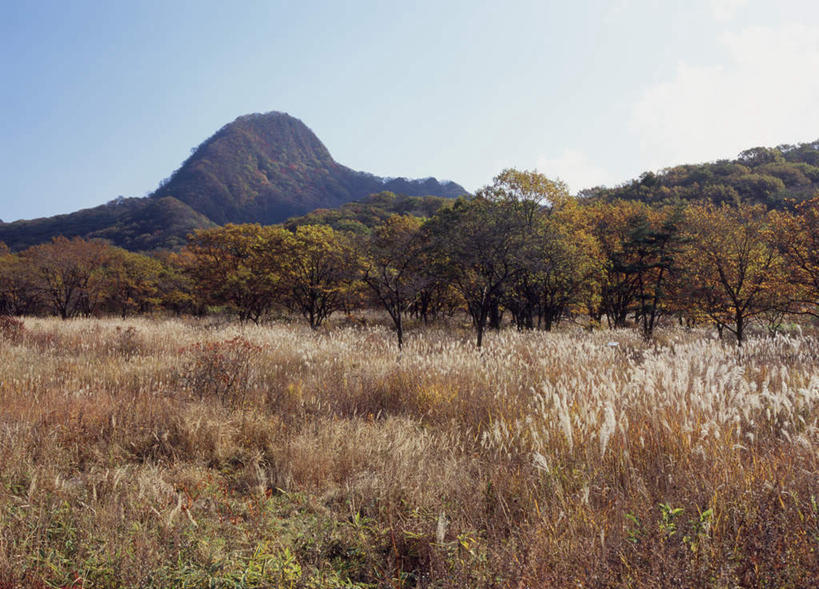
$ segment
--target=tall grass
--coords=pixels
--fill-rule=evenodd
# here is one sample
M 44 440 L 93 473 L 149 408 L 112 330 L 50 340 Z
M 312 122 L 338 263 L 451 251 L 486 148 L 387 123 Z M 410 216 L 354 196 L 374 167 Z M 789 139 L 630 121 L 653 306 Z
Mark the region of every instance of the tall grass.
M 237 326 L 178 321 L 29 319 L 0 338 L 0 587 L 178 587 L 241 586 L 326 587 L 758 586 L 805 587 L 819 579 L 819 403 L 819 342 L 813 335 L 750 339 L 740 350 L 698 332 L 665 331 L 650 345 L 631 332 L 492 333 L 479 351 L 467 335 L 432 329 L 411 334 L 399 355 L 390 332 L 381 328 L 341 328 L 318 332 L 296 326 Z

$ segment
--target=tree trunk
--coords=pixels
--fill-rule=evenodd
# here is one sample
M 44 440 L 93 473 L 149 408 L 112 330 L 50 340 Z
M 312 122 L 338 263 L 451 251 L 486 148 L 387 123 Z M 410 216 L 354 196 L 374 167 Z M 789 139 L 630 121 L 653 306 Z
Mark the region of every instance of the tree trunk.
M 744 339 L 744 317 L 742 311 L 736 311 L 736 337 L 738 346 L 742 346 Z
M 489 311 L 489 328 L 496 330 L 500 330 L 502 318 L 502 314 L 500 310 L 500 305 L 497 300 L 493 300 L 490 304 Z

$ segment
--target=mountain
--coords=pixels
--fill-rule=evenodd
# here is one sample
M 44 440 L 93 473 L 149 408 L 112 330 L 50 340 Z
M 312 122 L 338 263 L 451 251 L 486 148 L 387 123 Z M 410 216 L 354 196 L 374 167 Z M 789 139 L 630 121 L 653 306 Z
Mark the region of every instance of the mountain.
M 136 251 L 181 245 L 192 230 L 215 225 L 250 222 L 272 224 L 321 208 L 334 208 L 377 192 L 390 191 L 409 196 L 431 195 L 452 198 L 465 194 L 467 190 L 453 182 L 440 182 L 434 178 L 415 180 L 404 178 L 389 179 L 353 170 L 336 162 L 316 135 L 301 121 L 285 113 L 273 112 L 241 116 L 223 127 L 200 145 L 184 163 L 147 198 L 116 199 L 104 205 L 54 217 L 0 224 L 0 241 L 17 250 L 48 240 L 57 235 L 106 238 L 116 245 Z
M 655 172 L 645 172 L 637 179 L 613 188 L 599 187 L 582 191 L 580 195 L 589 198 L 638 200 L 649 203 L 657 203 L 674 200 L 690 200 L 709 199 L 715 202 L 735 202 L 739 200 L 762 204 L 771 209 L 785 207 L 788 200 L 801 201 L 816 195 L 819 190 L 819 140 L 813 142 L 773 147 L 756 147 L 741 152 L 736 159 L 697 164 L 680 165 Z
M 243 115 L 224 127 L 198 147 L 190 158 L 154 193 L 154 197 L 173 196 L 219 224 L 250 222 L 270 224 L 320 208 L 331 208 L 385 190 L 412 196 L 425 195 L 456 197 L 467 191 L 453 182 L 439 183 L 434 177 L 423 180 L 386 179 L 353 170 L 335 162 L 327 149 L 310 129 L 299 120 L 284 113 Z

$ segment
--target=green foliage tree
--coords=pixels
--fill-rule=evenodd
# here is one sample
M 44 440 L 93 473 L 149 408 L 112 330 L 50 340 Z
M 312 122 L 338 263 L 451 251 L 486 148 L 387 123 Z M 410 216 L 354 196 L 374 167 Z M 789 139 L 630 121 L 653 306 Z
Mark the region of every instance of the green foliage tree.
M 630 229 L 624 249 L 631 252 L 631 266 L 628 270 L 636 276 L 637 298 L 637 317 L 643 336 L 647 339 L 652 337 L 659 317 L 666 311 L 665 306 L 668 296 L 668 285 L 682 246 L 683 240 L 680 228 L 683 220 L 681 207 L 677 206 L 663 209 L 652 209 L 630 219 Z
M 588 211 L 594 218 L 593 232 L 600 245 L 602 269 L 598 279 L 599 295 L 596 300 L 600 306 L 592 313 L 599 321 L 604 315 L 610 328 L 620 328 L 626 325 L 629 313 L 636 311 L 640 288 L 640 278 L 638 270 L 640 266 L 639 253 L 634 246 L 634 232 L 647 223 L 646 219 L 651 207 L 638 201 L 618 200 L 608 203 L 595 203 Z
M 784 162 L 784 157 L 778 148 L 755 147 L 742 151 L 739 155 L 737 159 L 745 165 L 754 166 L 762 165 L 766 164 Z
M 726 160 L 694 165 L 680 165 L 665 169 L 657 173 L 647 172 L 634 181 L 612 188 L 601 188 L 584 192 L 587 198 L 613 201 L 618 199 L 637 200 L 647 203 L 661 203 L 678 199 L 693 202 L 706 198 L 718 204 L 722 202 L 735 203 L 739 198 L 757 204 L 764 204 L 767 208 L 784 209 L 788 199 L 805 200 L 811 197 L 819 186 L 819 141 L 792 146 L 780 146 L 776 148 L 757 147 L 744 151 L 733 161 Z

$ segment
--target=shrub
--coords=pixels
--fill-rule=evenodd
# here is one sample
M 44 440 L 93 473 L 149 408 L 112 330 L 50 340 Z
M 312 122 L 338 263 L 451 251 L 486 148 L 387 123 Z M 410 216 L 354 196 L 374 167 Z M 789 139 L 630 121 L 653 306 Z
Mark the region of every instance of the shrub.
M 19 343 L 25 333 L 25 327 L 22 321 L 13 317 L 7 316 L 0 316 L 0 339 L 8 341 L 12 343 Z
M 142 352 L 145 346 L 145 344 L 135 327 L 129 326 L 124 329 L 117 327 L 114 337 L 107 343 L 107 350 L 110 355 L 121 357 L 128 360 Z
M 227 405 L 242 405 L 249 391 L 255 384 L 255 369 L 252 361 L 258 358 L 261 348 L 241 336 L 222 341 L 203 343 L 197 343 L 182 350 L 182 354 L 186 359 L 181 370 L 181 381 L 183 388 L 198 399 L 215 398 Z

